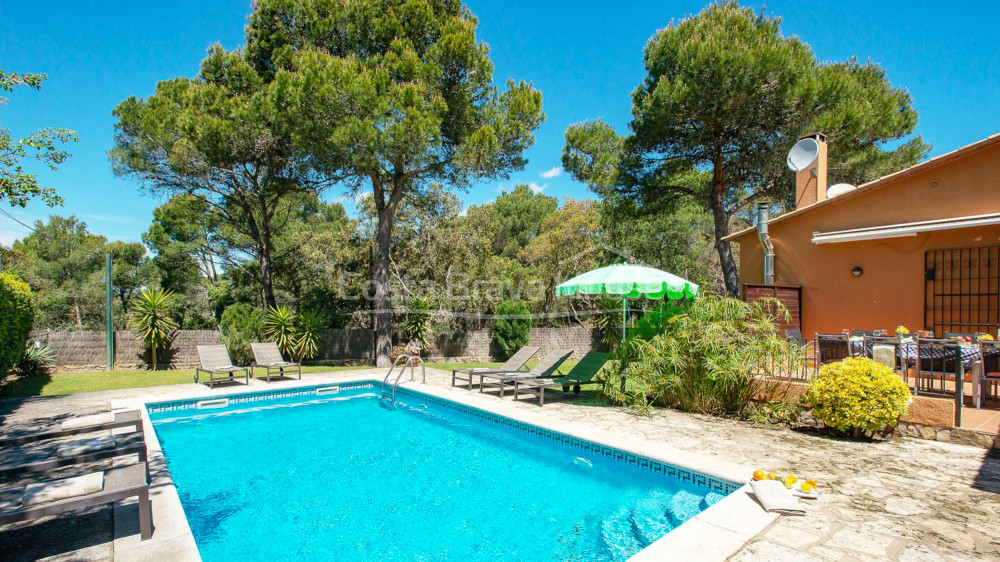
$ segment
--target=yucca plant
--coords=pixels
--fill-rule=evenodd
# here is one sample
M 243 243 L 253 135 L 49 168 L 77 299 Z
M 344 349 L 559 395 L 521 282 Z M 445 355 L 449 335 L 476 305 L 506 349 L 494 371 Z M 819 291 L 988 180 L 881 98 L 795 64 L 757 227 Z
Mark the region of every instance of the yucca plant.
M 279 349 L 287 359 L 295 355 L 298 330 L 296 324 L 296 315 L 284 306 L 270 307 L 265 315 L 263 336 L 267 339 L 276 342 Z
M 172 316 L 176 305 L 176 300 L 174 294 L 168 290 L 147 288 L 139 291 L 130 319 L 133 329 L 136 333 L 137 341 L 145 348 L 150 349 L 153 371 L 157 369 L 157 350 L 166 347 L 172 340 L 178 324 Z
M 406 314 L 400 328 L 408 341 L 419 343 L 423 349 L 429 349 L 429 336 L 432 331 L 430 323 L 434 313 L 435 302 L 431 296 L 426 295 L 422 297 L 413 297 L 405 301 Z
M 315 356 L 319 350 L 319 346 L 322 336 L 322 332 L 325 328 L 320 318 L 319 314 L 314 311 L 303 311 L 296 316 L 295 323 L 297 329 L 294 348 L 299 360 L 311 358 Z
M 620 299 L 613 298 L 604 296 L 597 299 L 595 305 L 597 309 L 597 313 L 594 322 L 601 335 L 601 341 L 610 348 L 614 348 L 621 341 L 622 329 L 622 303 Z

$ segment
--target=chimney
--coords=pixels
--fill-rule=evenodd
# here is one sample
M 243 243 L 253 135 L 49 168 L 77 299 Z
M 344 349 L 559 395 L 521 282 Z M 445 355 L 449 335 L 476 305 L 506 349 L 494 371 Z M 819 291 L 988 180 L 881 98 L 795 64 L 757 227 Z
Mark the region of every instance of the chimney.
M 805 169 L 796 173 L 796 209 L 804 207 L 827 199 L 827 147 L 826 136 L 822 133 L 818 132 L 802 136 L 799 140 L 810 138 L 815 139 L 819 147 L 817 158 Z

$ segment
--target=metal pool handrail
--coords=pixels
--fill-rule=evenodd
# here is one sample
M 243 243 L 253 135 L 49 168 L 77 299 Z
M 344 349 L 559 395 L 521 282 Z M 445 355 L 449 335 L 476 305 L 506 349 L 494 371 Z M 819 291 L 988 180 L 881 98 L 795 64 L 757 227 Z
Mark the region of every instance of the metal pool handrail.
M 411 381 L 415 380 L 414 373 L 415 365 L 418 361 L 421 367 L 422 378 L 422 382 L 426 383 L 426 377 L 425 364 L 422 358 L 418 355 L 412 355 L 400 354 L 390 368 L 383 380 L 382 389 L 382 398 L 387 399 L 395 404 L 396 398 L 396 390 L 405 371 L 408 365 L 410 368 Z M 391 386 L 392 393 L 390 398 L 386 395 L 389 380 L 398 365 L 400 370 Z

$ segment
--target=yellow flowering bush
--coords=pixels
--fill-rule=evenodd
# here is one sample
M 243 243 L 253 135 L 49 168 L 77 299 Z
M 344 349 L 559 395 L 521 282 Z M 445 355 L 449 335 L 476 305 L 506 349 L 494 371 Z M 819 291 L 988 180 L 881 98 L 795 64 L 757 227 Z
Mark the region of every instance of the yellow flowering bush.
M 990 334 L 986 333 L 979 335 L 979 339 L 982 340 L 989 341 L 993 341 L 994 337 Z
M 893 370 L 868 358 L 859 357 L 846 359 L 824 366 L 816 377 L 810 382 L 806 400 L 813 408 L 813 414 L 828 426 L 857 438 L 873 435 L 879 433 L 886 434 L 896 426 L 900 417 L 906 415 L 910 396 L 907 386 Z

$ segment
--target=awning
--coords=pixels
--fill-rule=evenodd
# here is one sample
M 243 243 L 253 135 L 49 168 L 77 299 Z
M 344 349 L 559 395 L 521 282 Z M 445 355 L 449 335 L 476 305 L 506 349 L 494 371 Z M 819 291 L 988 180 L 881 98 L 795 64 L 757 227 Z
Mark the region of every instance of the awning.
M 915 236 L 919 233 L 940 230 L 996 225 L 1000 224 L 1000 213 L 915 222 L 828 232 L 814 232 L 811 241 L 815 244 L 838 243 L 879 239 Z

